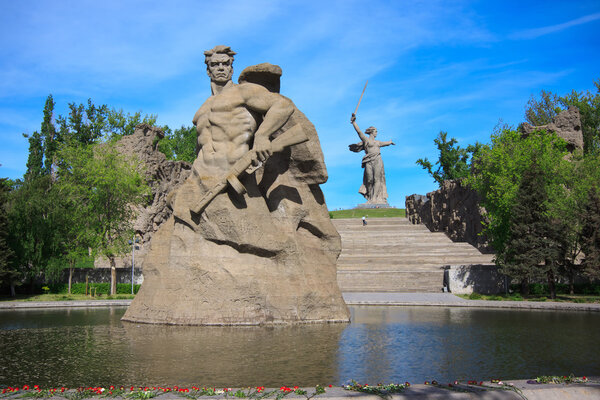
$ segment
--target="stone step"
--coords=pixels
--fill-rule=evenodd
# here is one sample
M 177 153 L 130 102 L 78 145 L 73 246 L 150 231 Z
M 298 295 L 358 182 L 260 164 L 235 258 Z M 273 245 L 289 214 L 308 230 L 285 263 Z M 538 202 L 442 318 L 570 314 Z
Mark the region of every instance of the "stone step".
M 428 255 L 420 254 L 422 255 L 379 255 L 375 254 L 365 255 L 350 255 L 342 254 L 338 260 L 338 264 L 366 264 L 375 263 L 380 264 L 399 265 L 411 263 L 436 264 L 441 266 L 446 265 L 488 264 L 491 263 L 491 259 L 483 257 L 480 255 L 453 255 L 449 254 L 439 255 L 434 254 Z
M 413 225 L 405 218 L 368 219 L 368 225 L 363 227 L 360 219 L 343 219 L 331 220 L 342 238 L 342 251 L 338 261 L 338 283 L 343 292 L 441 292 L 443 283 L 444 265 L 491 264 L 493 256 L 480 253 L 477 249 L 467 243 L 454 243 L 442 232 L 431 233 L 424 225 Z
M 343 292 L 371 291 L 372 292 L 380 291 L 387 292 L 403 292 L 407 291 L 424 292 L 441 292 L 443 283 L 443 271 L 432 272 L 407 271 L 403 272 L 357 273 L 338 273 L 338 283 Z
M 374 254 L 415 255 L 413 256 L 433 254 L 447 255 L 472 255 L 481 256 L 482 254 L 473 248 L 458 247 L 456 248 L 446 245 L 435 246 L 434 243 L 426 246 L 420 245 L 416 246 L 382 245 L 374 245 L 370 246 L 366 245 L 355 245 L 346 250 L 344 254 L 351 255 Z

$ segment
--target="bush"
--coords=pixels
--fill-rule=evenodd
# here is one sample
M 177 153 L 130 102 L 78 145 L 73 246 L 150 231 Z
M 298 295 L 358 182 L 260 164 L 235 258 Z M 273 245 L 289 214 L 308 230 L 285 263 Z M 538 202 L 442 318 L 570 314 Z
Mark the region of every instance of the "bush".
M 97 294 L 108 295 L 110 292 L 110 283 L 88 283 L 88 295 L 91 288 L 95 288 Z M 59 283 L 57 284 L 48 285 L 50 289 L 50 293 L 59 294 L 68 294 L 68 284 Z M 73 283 L 71 286 L 71 294 L 85 294 L 85 283 Z M 125 283 L 117 283 L 117 294 L 131 294 L 131 284 Z M 141 285 L 137 284 L 134 284 L 134 293 L 137 294 Z
M 574 284 L 574 294 L 585 295 L 591 295 L 600 296 L 600 284 L 596 283 L 587 283 L 583 284 Z M 530 291 L 530 296 L 544 296 L 549 294 L 548 284 L 535 283 L 529 285 Z M 556 284 L 556 290 L 557 294 L 570 294 L 569 285 L 567 284 Z M 520 292 L 520 285 L 516 284 L 512 284 L 509 288 L 516 293 Z
M 482 295 L 478 293 L 473 292 L 473 293 L 470 294 L 469 297 L 470 300 L 478 300 L 482 298 Z

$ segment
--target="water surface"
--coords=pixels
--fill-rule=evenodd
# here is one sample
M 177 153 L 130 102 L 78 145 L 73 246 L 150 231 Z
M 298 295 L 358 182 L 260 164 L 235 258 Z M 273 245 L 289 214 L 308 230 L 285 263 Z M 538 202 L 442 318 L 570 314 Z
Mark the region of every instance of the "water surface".
M 512 379 L 549 375 L 600 375 L 600 352 L 597 341 L 600 330 L 600 313 L 453 308 L 351 306 L 352 324 L 307 325 L 283 327 L 186 327 L 133 324 L 119 321 L 126 308 L 53 309 L 14 311 L 0 311 L 0 383 L 9 385 L 36 384 L 45 386 L 130 385 L 170 385 L 259 386 L 342 384 L 352 379 L 368 383 L 408 381 L 414 383 L 435 379 L 442 381 L 497 378 Z

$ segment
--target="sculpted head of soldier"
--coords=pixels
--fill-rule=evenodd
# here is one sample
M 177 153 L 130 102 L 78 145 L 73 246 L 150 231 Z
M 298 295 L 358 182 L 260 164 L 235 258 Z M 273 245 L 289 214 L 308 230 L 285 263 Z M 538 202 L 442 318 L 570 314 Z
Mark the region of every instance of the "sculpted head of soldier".
M 230 81 L 232 77 L 234 56 L 236 53 L 231 50 L 229 46 L 219 45 L 212 49 L 204 52 L 205 58 L 205 62 L 207 66 L 207 72 L 212 82 L 223 85 Z

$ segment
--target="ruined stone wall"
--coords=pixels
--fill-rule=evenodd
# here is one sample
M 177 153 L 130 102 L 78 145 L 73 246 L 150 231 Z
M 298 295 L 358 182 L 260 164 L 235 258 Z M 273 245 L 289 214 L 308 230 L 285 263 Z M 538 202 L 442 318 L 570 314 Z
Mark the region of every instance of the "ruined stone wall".
M 479 199 L 476 192 L 463 186 L 457 181 L 445 181 L 440 189 L 429 193 L 426 196 L 415 194 L 406 197 L 406 216 L 412 224 L 424 224 L 431 232 L 445 232 L 450 239 L 456 242 L 467 242 L 476 247 L 481 251 L 487 253 L 492 252 L 485 237 L 481 235 L 482 227 L 483 211 L 479 204 Z

